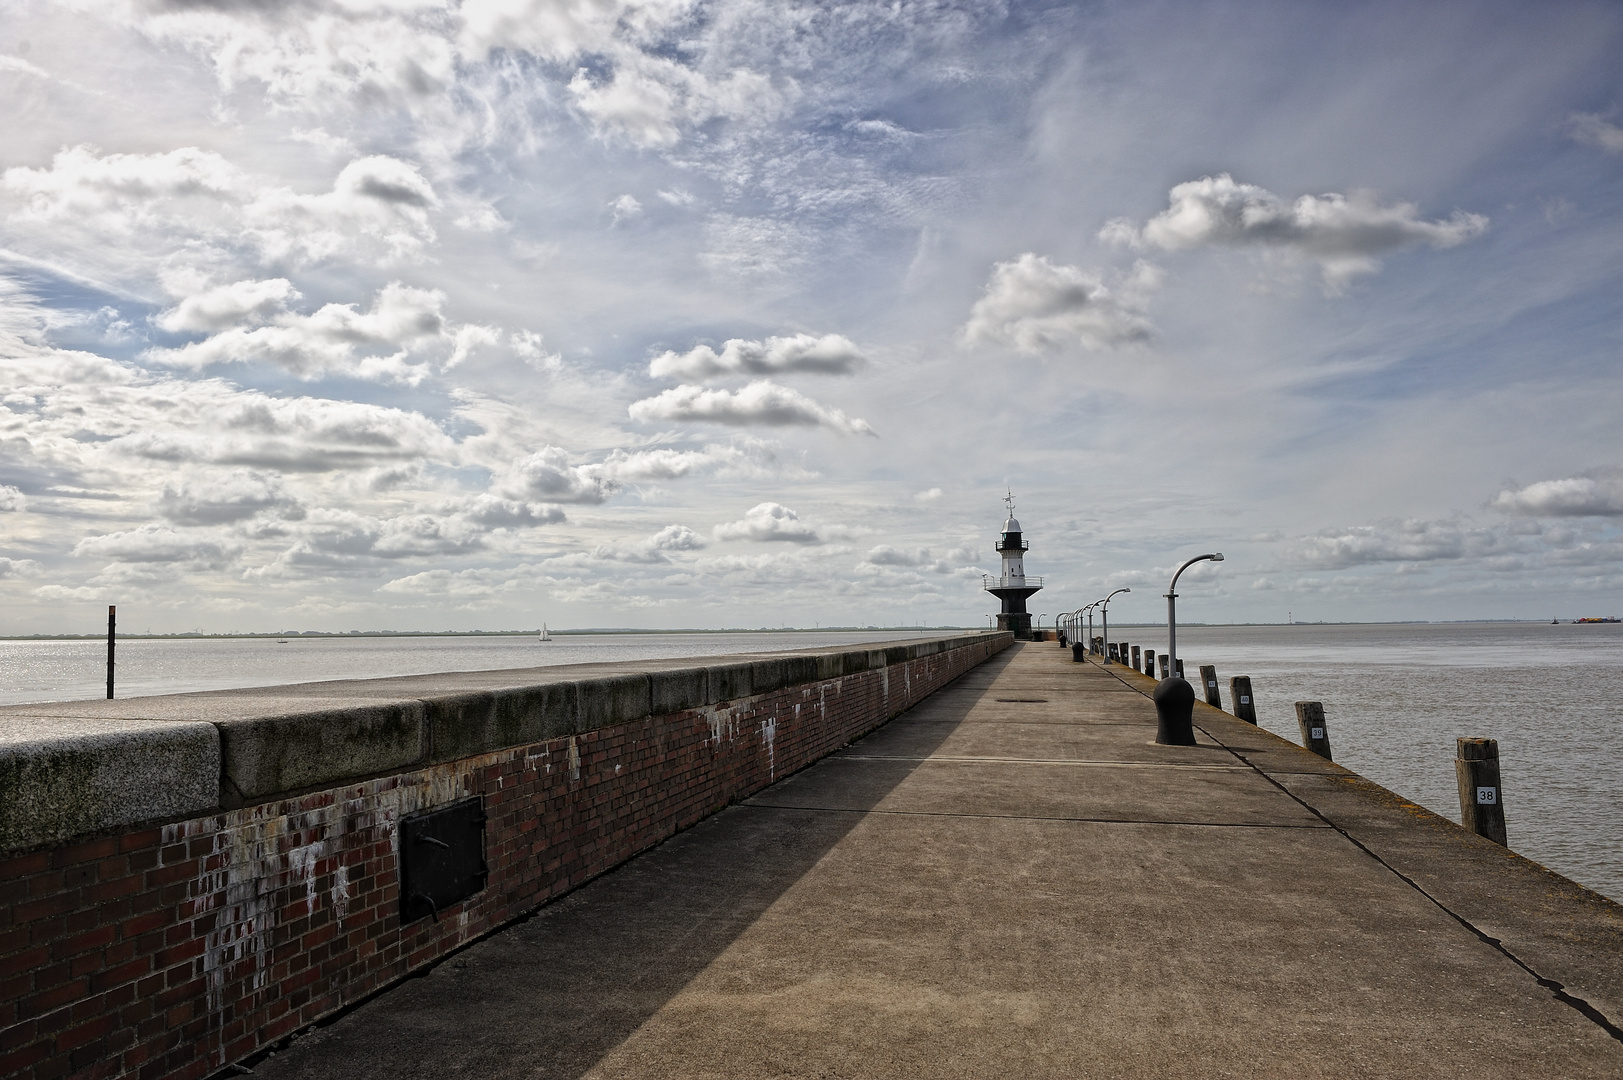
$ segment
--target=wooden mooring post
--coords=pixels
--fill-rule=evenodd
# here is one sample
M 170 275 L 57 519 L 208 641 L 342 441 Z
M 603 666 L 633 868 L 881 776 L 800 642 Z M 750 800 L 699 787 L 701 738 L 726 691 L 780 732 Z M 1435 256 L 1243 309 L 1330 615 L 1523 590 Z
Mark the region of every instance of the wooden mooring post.
M 1199 669 L 1206 703 L 1217 708 L 1221 708 L 1221 701 L 1215 665 L 1202 665 Z
M 1457 739 L 1456 771 L 1462 824 L 1465 828 L 1501 845 L 1508 846 L 1502 800 L 1498 745 L 1495 739 L 1462 737 Z
M 1257 725 L 1257 717 L 1252 695 L 1251 679 L 1247 676 L 1236 676 L 1230 678 L 1230 691 L 1232 710 L 1236 718 Z
M 1297 701 L 1295 705 L 1303 746 L 1327 760 L 1333 761 L 1322 702 L 1316 701 Z
M 115 662 L 116 606 L 110 604 L 108 613 L 106 676 L 106 699 L 114 699 Z

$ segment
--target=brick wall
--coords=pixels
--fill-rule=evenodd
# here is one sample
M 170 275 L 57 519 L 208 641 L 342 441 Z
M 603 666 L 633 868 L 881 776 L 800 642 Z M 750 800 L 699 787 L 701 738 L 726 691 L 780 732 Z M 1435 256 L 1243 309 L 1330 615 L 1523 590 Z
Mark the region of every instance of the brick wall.
M 1008 645 L 998 637 L 881 668 L 717 705 L 658 716 L 162 826 L 91 839 L 0 860 L 0 1077 L 201 1077 L 355 1001 L 861 736 Z M 429 920 L 400 924 L 395 823 L 404 815 L 471 795 L 484 796 L 489 880 L 483 892 Z

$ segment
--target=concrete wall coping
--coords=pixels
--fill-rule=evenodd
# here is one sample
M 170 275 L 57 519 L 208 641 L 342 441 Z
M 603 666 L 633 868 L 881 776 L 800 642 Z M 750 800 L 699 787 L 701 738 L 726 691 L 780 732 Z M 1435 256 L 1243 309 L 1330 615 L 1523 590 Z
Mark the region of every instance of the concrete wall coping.
M 349 781 L 578 734 L 652 715 L 713 707 L 798 685 L 827 681 L 1009 636 L 991 631 L 889 642 L 869 647 L 836 646 L 803 650 L 333 681 L 109 700 L 97 699 L 0 707 L 0 853 L 9 853 L 84 835 L 158 820 L 174 820 L 333 786 Z

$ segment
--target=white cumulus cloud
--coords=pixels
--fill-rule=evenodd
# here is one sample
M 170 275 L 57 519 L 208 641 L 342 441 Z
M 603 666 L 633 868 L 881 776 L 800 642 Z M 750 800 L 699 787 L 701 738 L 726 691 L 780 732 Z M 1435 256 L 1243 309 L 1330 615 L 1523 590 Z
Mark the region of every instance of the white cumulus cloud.
M 683 353 L 667 351 L 650 362 L 649 375 L 658 378 L 703 379 L 713 376 L 742 375 L 767 375 L 790 372 L 809 372 L 827 374 L 850 374 L 865 363 L 864 354 L 847 338 L 836 333 L 819 336 L 804 333 L 785 337 L 770 337 L 763 341 L 728 339 L 720 353 L 703 344 Z
M 1143 311 L 1144 295 L 1160 283 L 1158 271 L 1143 263 L 1113 290 L 1098 272 L 1050 262 L 1047 258 L 1028 252 L 1011 261 L 996 264 L 982 297 L 977 301 L 961 333 L 968 344 L 1003 344 L 1031 354 L 1073 345 L 1096 351 L 1144 342 L 1151 338 L 1152 328 Z
M 823 541 L 817 528 L 801 519 L 795 511 L 776 502 L 763 502 L 750 509 L 741 520 L 716 525 L 714 529 L 715 538 L 721 541 L 745 539 L 762 542 L 779 541 L 806 544 L 817 544 Z
M 846 434 L 877 434 L 866 421 L 850 417 L 841 410 L 824 405 L 797 391 L 765 380 L 757 380 L 736 391 L 685 384 L 633 403 L 629 408 L 630 418 L 642 422 L 666 420 L 706 422 L 738 426 L 822 426 Z
M 1173 251 L 1216 245 L 1274 247 L 1297 252 L 1319 263 L 1325 282 L 1333 288 L 1379 269 L 1378 255 L 1420 243 L 1443 249 L 1455 246 L 1484 233 L 1490 221 L 1484 215 L 1457 211 L 1446 220 L 1424 221 L 1414 203 L 1382 203 L 1371 193 L 1304 195 L 1289 203 L 1258 185 L 1238 183 L 1227 173 L 1179 184 L 1171 189 L 1168 208 L 1148 221 L 1141 229 L 1122 218 L 1108 223 L 1099 236 L 1108 242 Z
M 1499 510 L 1521 515 L 1547 517 L 1591 516 L 1623 516 L 1623 466 L 1594 469 L 1577 477 L 1540 481 L 1523 487 L 1503 490 L 1494 497 L 1490 505 Z

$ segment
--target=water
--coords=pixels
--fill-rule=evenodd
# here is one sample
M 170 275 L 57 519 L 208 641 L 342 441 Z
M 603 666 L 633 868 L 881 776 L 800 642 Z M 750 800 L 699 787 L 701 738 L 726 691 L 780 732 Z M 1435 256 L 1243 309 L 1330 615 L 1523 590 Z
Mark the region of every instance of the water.
M 1295 700 L 1323 701 L 1336 761 L 1454 821 L 1459 819 L 1453 764 L 1456 736 L 1485 736 L 1499 739 L 1510 847 L 1602 893 L 1623 900 L 1623 756 L 1616 744 L 1623 735 L 1623 625 L 1497 624 L 1180 627 L 1180 651 L 1191 675 L 1201 663 L 1216 664 L 1226 707 L 1230 675 L 1251 675 L 1261 726 L 1296 743 Z M 568 636 L 541 645 L 532 637 L 298 638 L 126 640 L 118 646 L 120 697 L 306 681 L 739 653 L 866 643 L 920 636 L 916 630 L 837 633 L 793 632 Z M 0 641 L 0 704 L 102 696 L 105 646 L 99 641 Z M 1113 636 L 1165 648 L 1164 627 L 1122 627 Z
M 116 692 L 123 697 L 348 679 L 763 652 L 879 642 L 943 633 L 895 629 L 886 631 L 567 635 L 542 644 L 535 636 L 347 637 L 120 639 L 116 651 Z M 105 695 L 105 640 L 33 641 L 0 640 L 0 704 L 86 699 Z
M 1198 678 L 1198 664 L 1216 665 L 1225 708 L 1230 708 L 1228 677 L 1250 675 L 1260 726 L 1299 744 L 1294 704 L 1298 699 L 1323 701 L 1335 761 L 1457 823 L 1460 817 L 1453 761 L 1457 736 L 1484 736 L 1499 740 L 1504 804 L 1510 848 L 1595 890 L 1623 901 L 1623 711 L 1623 625 L 1480 623 L 1179 628 L 1179 650 L 1187 675 Z M 1165 627 L 1127 627 L 1111 635 L 1166 649 Z

